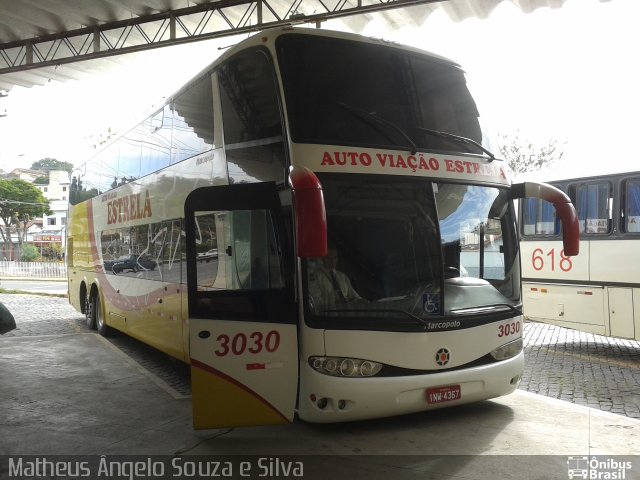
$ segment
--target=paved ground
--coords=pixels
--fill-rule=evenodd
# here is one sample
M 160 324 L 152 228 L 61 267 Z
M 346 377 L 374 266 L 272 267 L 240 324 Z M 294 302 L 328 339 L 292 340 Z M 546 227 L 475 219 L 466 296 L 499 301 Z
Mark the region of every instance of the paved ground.
M 59 297 L 23 294 L 0 294 L 0 302 L 4 303 L 15 317 L 18 328 L 4 336 L 54 335 L 92 332 L 87 328 L 85 317 L 70 306 L 67 299 Z M 119 332 L 116 332 L 107 339 L 115 346 L 153 374 L 163 380 L 181 395 L 190 395 L 190 373 L 187 365 L 173 358 Z
M 519 389 L 634 418 L 640 418 L 640 342 L 606 337 L 535 322 L 527 322 L 524 329 L 525 339 L 525 373 Z
M 527 322 L 524 329 L 525 339 L 526 368 L 520 389 L 530 392 L 634 418 L 640 418 L 640 342 L 615 339 L 579 332 L 544 324 Z M 15 316 L 19 328 L 6 335 L 11 336 L 66 334 L 87 332 L 84 317 L 73 309 L 64 298 L 40 296 L 36 295 L 0 294 L 0 302 L 4 303 Z M 153 374 L 166 382 L 180 395 L 190 395 L 189 370 L 187 366 L 132 339 L 118 333 L 108 340 Z

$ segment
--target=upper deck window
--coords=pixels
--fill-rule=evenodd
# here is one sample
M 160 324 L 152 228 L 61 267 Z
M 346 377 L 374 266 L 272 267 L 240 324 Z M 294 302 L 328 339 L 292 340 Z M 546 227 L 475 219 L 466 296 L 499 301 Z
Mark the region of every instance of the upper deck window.
M 110 190 L 129 183 L 174 164 L 208 151 L 214 148 L 214 124 L 212 82 L 210 74 L 206 74 L 188 86 L 171 101 L 111 143 L 75 171 L 70 190 L 70 204 L 76 204 Z
M 244 51 L 234 56 L 221 65 L 217 72 L 218 76 L 224 129 L 225 150 L 230 182 L 235 183 L 263 181 L 283 182 L 285 177 L 285 153 L 279 99 L 272 61 L 263 49 L 258 48 Z
M 382 45 L 309 35 L 291 34 L 280 37 L 277 44 L 279 64 L 281 69 L 292 140 L 296 142 L 407 149 L 412 141 L 421 149 L 433 151 L 479 153 L 472 148 L 424 131 L 428 129 L 445 132 L 472 139 L 489 147 L 488 139 L 483 138 L 476 105 L 467 87 L 464 72 L 454 64 L 436 58 Z

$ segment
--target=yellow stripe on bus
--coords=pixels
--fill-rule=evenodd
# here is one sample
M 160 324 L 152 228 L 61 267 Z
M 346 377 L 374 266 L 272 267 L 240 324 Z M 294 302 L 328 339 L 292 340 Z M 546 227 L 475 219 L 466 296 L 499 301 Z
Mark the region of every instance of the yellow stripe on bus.
M 195 428 L 218 428 L 240 426 L 285 424 L 291 423 L 277 410 L 258 395 L 245 387 L 235 384 L 229 379 L 202 368 L 192 360 L 191 373 L 193 412 L 193 422 Z

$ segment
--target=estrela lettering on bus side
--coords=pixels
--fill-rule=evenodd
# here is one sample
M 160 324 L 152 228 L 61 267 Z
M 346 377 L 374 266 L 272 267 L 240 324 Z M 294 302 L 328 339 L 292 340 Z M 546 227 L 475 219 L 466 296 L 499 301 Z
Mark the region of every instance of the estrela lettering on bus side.
M 145 197 L 142 201 L 140 193 L 133 194 L 112 200 L 107 205 L 108 211 L 107 224 L 113 224 L 122 223 L 133 220 L 151 217 L 152 213 L 149 191 L 145 189 Z

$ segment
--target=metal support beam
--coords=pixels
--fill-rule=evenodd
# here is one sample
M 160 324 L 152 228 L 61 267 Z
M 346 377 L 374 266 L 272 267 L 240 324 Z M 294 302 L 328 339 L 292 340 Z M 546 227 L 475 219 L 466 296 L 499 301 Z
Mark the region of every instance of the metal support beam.
M 318 25 L 324 20 L 421 4 L 437 3 L 449 0 L 221 0 L 191 7 L 52 34 L 0 44 L 0 75 L 25 70 L 121 54 L 256 31 L 271 27 L 296 23 L 309 23 Z
M 98 28 L 94 28 L 93 33 L 93 53 L 98 53 L 101 51 L 100 36 L 100 32 Z

